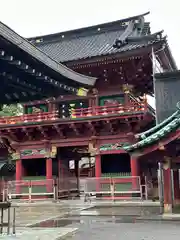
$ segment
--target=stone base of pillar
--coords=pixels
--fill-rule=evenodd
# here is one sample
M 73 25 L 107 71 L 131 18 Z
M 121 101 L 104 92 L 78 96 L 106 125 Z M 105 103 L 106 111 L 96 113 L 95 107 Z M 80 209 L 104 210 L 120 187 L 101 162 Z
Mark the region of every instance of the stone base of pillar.
M 164 204 L 164 212 L 165 214 L 170 213 L 172 213 L 172 204 Z

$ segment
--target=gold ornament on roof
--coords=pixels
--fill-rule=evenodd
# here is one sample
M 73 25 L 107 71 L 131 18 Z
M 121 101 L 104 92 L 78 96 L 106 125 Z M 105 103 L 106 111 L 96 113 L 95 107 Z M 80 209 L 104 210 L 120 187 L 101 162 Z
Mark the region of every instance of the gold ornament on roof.
M 124 92 L 124 93 L 128 93 L 132 92 L 133 88 L 133 85 L 129 84 L 123 84 L 122 88 Z

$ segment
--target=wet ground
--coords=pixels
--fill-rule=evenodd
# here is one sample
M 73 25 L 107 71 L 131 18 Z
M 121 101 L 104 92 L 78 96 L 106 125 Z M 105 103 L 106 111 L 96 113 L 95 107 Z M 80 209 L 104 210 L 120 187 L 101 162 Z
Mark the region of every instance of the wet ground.
M 155 219 L 160 215 L 160 208 L 156 206 L 152 207 L 144 206 L 100 206 L 94 207 L 92 204 L 88 209 L 88 205 L 76 204 L 76 201 L 69 204 L 64 202 L 57 204 L 50 203 L 37 205 L 23 206 L 16 207 L 16 222 L 17 232 L 16 237 L 0 237 L 0 239 L 8 239 L 31 240 L 36 239 L 41 240 L 53 240 L 57 239 L 72 240 L 82 240 L 99 239 L 104 240 L 108 239 L 127 240 L 162 240 L 175 240 L 179 239 L 180 233 L 180 222 L 160 221 Z M 152 217 L 153 221 L 148 221 Z
M 75 206 L 77 205 L 72 206 L 65 203 L 58 203 L 58 204 L 50 202 L 46 202 L 48 203 L 32 204 L 28 204 L 30 205 L 23 204 L 15 205 L 16 215 L 16 227 L 25 227 L 34 224 L 34 223 L 44 221 L 44 220 L 58 217 L 62 217 L 66 214 L 76 211 L 83 208 L 82 206 Z M 12 224 L 13 212 L 13 207 L 12 206 L 11 211 L 11 222 Z M 7 210 L 4 215 L 4 221 L 7 221 Z
M 82 216 L 80 217 L 72 217 L 61 219 L 59 219 L 49 222 L 49 227 L 56 229 L 63 226 L 70 227 L 74 227 L 78 229 L 75 232 L 63 238 L 65 240 L 92 240 L 90 239 L 97 240 L 110 240 L 108 239 L 115 240 L 155 240 L 178 240 L 180 235 L 180 222 L 170 222 L 150 221 L 139 220 L 135 217 L 127 217 L 129 216 L 118 217 L 86 216 Z M 48 223 L 43 223 L 47 226 L 48 226 Z M 43 226 L 41 223 L 41 227 Z
M 82 215 L 85 211 L 85 215 L 88 215 L 88 213 L 91 215 L 95 215 L 107 216 L 112 215 L 119 216 L 117 215 L 130 216 L 146 216 L 159 215 L 160 213 L 160 208 L 158 205 L 157 207 L 139 206 L 134 207 L 130 206 L 95 206 L 93 207 L 82 211 Z

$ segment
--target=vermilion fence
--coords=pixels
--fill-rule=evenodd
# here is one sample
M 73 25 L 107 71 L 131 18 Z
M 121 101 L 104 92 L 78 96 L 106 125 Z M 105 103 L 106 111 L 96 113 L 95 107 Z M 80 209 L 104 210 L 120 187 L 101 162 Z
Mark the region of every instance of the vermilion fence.
M 140 103 L 134 102 L 127 105 L 125 105 L 121 104 L 108 106 L 98 106 L 85 108 L 75 109 L 70 112 L 72 112 L 71 116 L 67 117 L 67 119 L 81 118 L 95 116 L 114 115 L 128 113 L 130 112 L 135 113 L 142 112 L 146 111 L 147 107 L 147 104 L 143 102 L 144 103 Z M 58 111 L 54 111 L 50 112 L 44 112 L 29 114 L 25 114 L 21 116 L 9 117 L 1 117 L 0 120 L 0 124 L 13 124 L 29 122 L 38 122 L 54 120 L 60 119 L 59 116 Z
M 43 198 L 55 198 L 55 186 L 53 178 L 48 180 L 35 180 L 29 181 L 31 180 L 13 181 L 8 181 L 6 187 L 6 189 L 9 200 L 19 198 L 24 199 L 28 199 L 30 202 L 32 199 Z
M 106 115 L 121 114 L 131 112 L 142 112 L 146 110 L 147 108 L 147 107 L 146 103 L 134 103 L 136 102 L 126 105 L 120 104 L 116 105 L 104 106 L 99 106 L 86 108 L 76 109 L 72 112 L 72 118 L 76 118 L 94 116 Z
M 21 116 L 7 117 L 1 117 L 0 120 L 0 124 L 15 124 L 25 122 L 36 122 L 40 121 L 39 122 L 43 121 L 54 120 L 58 119 L 58 112 L 56 111 L 52 112 L 46 112 L 30 114 L 25 114 Z
M 92 196 L 95 196 L 96 200 L 97 198 L 104 199 L 109 199 L 114 200 L 120 198 L 128 199 L 131 198 L 137 198 L 141 199 L 143 198 L 143 194 L 141 184 L 140 177 L 138 176 L 136 177 L 129 177 L 103 178 L 88 178 L 84 181 L 84 185 L 85 199 L 86 199 Z
M 9 181 L 5 184 L 1 185 L 2 187 L 1 186 L 2 199 L 4 198 L 8 198 L 9 200 L 18 199 L 22 199 L 30 201 L 33 200 L 37 200 L 48 199 L 57 200 L 58 198 L 67 197 L 71 197 L 78 194 L 78 182 L 76 178 L 66 177 L 68 178 L 58 179 L 54 179 L 32 180 L 10 181 Z
M 62 198 L 79 196 L 79 192 L 84 193 L 85 199 L 88 197 L 95 196 L 96 199 L 109 199 L 113 200 L 121 198 L 127 199 L 134 198 L 143 199 L 143 198 L 147 199 L 147 188 L 146 184 L 141 185 L 141 181 L 139 176 L 135 177 L 128 176 L 130 177 L 117 177 L 113 178 L 109 177 L 93 178 L 87 178 L 83 179 L 83 182 L 75 177 L 70 177 L 55 179 L 33 180 L 29 181 L 27 180 L 19 181 L 15 181 L 1 182 L 1 201 L 5 201 L 7 199 L 11 200 L 16 199 L 22 199 L 30 201 L 33 200 L 49 199 L 56 200 Z

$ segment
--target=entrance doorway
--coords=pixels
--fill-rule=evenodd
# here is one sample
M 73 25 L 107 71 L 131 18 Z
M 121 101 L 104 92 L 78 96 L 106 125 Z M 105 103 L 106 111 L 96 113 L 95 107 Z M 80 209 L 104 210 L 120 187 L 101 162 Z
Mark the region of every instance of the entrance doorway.
M 125 153 L 121 153 L 123 154 L 112 154 L 102 155 L 101 158 L 101 168 L 102 174 L 110 174 L 110 173 L 114 175 L 115 173 L 125 175 L 130 175 L 131 173 L 130 158 L 129 154 Z
M 40 158 L 42 159 L 30 159 L 22 160 L 23 176 L 25 177 L 40 176 L 40 177 L 42 176 L 46 176 L 46 159 L 44 158 Z

